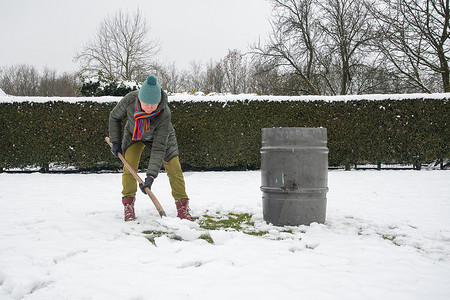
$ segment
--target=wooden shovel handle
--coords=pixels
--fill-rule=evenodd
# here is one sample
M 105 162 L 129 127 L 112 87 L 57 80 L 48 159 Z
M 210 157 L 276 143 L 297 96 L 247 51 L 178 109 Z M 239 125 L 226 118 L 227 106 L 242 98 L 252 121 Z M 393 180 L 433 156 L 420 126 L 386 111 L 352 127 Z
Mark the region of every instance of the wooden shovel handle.
M 118 156 L 119 158 L 139 184 L 144 184 L 144 182 L 133 168 L 127 161 L 123 155 L 119 151 Z M 158 200 L 151 190 L 149 188 L 145 188 L 145 191 L 155 206 L 161 217 L 166 216 L 165 212 L 162 207 Z M 110 137 L 105 137 L 105 141 L 107 142 L 110 147 L 112 147 L 112 144 L 109 138 Z

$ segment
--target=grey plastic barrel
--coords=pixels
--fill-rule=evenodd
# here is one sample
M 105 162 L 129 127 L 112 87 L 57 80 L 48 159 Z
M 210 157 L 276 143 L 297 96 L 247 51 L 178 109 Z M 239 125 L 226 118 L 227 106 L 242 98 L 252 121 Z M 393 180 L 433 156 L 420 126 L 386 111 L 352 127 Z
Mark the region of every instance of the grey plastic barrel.
M 314 222 L 324 223 L 326 215 L 326 194 L 328 190 L 328 161 L 327 132 L 326 128 L 262 128 L 261 166 L 261 185 L 264 221 L 279 226 L 289 225 L 293 226 L 302 225 L 308 225 Z

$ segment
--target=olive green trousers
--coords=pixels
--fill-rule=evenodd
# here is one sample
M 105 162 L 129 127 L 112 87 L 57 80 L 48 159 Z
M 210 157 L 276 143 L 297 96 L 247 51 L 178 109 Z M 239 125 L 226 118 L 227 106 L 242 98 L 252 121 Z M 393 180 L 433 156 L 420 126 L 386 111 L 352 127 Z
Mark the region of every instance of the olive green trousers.
M 185 183 L 178 156 L 176 156 L 168 162 L 163 161 L 163 164 L 169 179 L 173 198 L 177 201 L 183 199 L 189 199 L 185 190 Z M 145 144 L 141 142 L 137 142 L 128 147 L 125 153 L 125 158 L 135 171 L 137 171 L 142 153 L 145 147 Z M 135 179 L 125 166 L 123 167 L 122 184 L 123 188 L 122 193 L 123 197 L 135 197 L 137 190 L 137 183 Z

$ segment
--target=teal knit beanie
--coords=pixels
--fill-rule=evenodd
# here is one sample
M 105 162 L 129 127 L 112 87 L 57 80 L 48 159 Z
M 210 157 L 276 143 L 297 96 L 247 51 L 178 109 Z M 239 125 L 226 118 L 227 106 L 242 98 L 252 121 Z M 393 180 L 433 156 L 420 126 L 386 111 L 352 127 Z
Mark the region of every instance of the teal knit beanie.
M 143 84 L 139 91 L 138 96 L 139 100 L 146 104 L 157 104 L 160 102 L 161 98 L 161 88 L 159 84 L 157 83 L 157 79 L 154 75 L 150 75 Z

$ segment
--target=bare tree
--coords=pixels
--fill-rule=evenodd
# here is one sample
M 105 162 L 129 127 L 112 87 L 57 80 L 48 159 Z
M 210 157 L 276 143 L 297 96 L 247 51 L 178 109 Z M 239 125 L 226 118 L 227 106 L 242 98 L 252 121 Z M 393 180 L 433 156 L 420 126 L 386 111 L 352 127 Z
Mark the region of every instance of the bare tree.
M 449 0 L 380 0 L 370 7 L 374 15 L 378 20 L 380 25 L 377 46 L 384 58 L 390 62 L 391 70 L 395 70 L 401 74 L 403 78 L 422 91 L 429 93 L 434 91 L 435 74 L 440 75 L 442 84 L 441 91 L 450 92 L 450 72 L 449 67 L 450 35 L 450 9 Z
M 274 10 L 274 14 L 272 18 L 272 33 L 267 45 L 253 47 L 253 53 L 265 59 L 267 65 L 276 67 L 281 75 L 284 75 L 290 89 L 297 89 L 298 94 L 344 94 L 357 92 L 352 88 L 353 71 L 367 64 L 370 57 L 367 53 L 368 42 L 373 38 L 371 15 L 364 4 L 366 0 L 332 0 L 328 1 L 310 0 L 271 0 Z M 295 92 L 295 90 L 289 90 L 288 93 Z M 364 72 L 358 75 L 364 76 Z
M 7 67 L 3 70 L 2 78 L 1 76 L 0 81 L 0 87 L 6 94 L 18 96 L 39 96 L 39 73 L 36 68 L 30 65 L 22 64 L 20 65 L 15 65 Z
M 43 71 L 39 78 L 38 95 L 48 97 L 52 96 L 73 97 L 78 95 L 79 78 L 77 72 L 69 73 L 65 71 L 62 75 L 58 75 L 56 70 L 50 69 L 46 67 Z
M 224 88 L 224 74 L 222 62 L 214 62 L 210 60 L 206 67 L 205 82 L 205 91 L 208 92 L 213 92 L 222 93 Z
M 58 75 L 56 71 L 45 67 L 41 75 L 36 68 L 30 65 L 14 65 L 3 68 L 0 74 L 0 88 L 6 93 L 10 95 L 21 96 L 77 96 L 79 82 L 77 73 L 63 73 L 62 75 Z
M 178 70 L 176 66 L 175 62 L 171 62 L 170 64 L 164 65 L 159 66 L 156 72 L 156 76 L 160 79 L 159 81 L 163 89 L 173 93 L 175 93 L 181 90 L 182 88 L 182 80 L 181 75 Z
M 101 71 L 108 79 L 117 80 L 142 81 L 145 77 L 153 69 L 152 61 L 160 49 L 158 40 L 149 40 L 150 27 L 147 22 L 143 14 L 138 10 L 132 15 L 120 11 L 114 15 L 106 17 L 101 23 L 97 31 L 92 40 L 86 43 L 80 53 L 76 55 L 75 60 L 80 62 L 82 74 L 90 75 L 94 75 Z
M 358 67 L 364 66 L 367 61 L 368 46 L 370 41 L 374 38 L 371 16 L 363 0 L 331 0 L 329 1 L 319 2 L 322 14 L 320 21 L 321 30 L 325 33 L 324 38 L 324 49 L 320 52 L 323 58 L 331 58 L 331 65 L 338 73 L 340 80 L 338 88 L 339 94 L 343 95 L 350 92 L 353 71 Z M 322 58 L 322 65 L 329 69 L 330 64 L 324 62 Z M 327 81 L 336 95 L 337 91 L 327 79 Z M 327 74 L 333 73 L 327 70 Z
M 52 70 L 46 67 L 44 69 L 39 81 L 39 87 L 40 93 L 45 95 L 46 96 L 52 96 L 56 94 L 57 94 L 57 85 L 55 84 L 57 81 L 57 74 L 56 70 Z
M 258 44 L 253 46 L 252 53 L 262 57 L 266 61 L 266 65 L 272 66 L 276 68 L 280 68 L 282 73 L 291 73 L 296 74 L 303 83 L 304 89 L 299 93 L 314 94 L 320 94 L 320 87 L 314 80 L 317 49 L 317 43 L 321 33 L 319 29 L 316 11 L 315 0 L 271 0 L 273 5 L 274 13 L 271 23 L 272 27 L 272 33 L 266 45 Z
M 278 73 L 278 69 L 271 66 L 266 66 L 263 62 L 258 60 L 254 60 L 251 65 L 249 75 L 249 84 L 251 87 L 251 92 L 253 92 L 262 95 L 275 95 L 280 93 L 281 87 L 281 81 L 282 77 Z
M 190 69 L 188 74 L 187 81 L 189 86 L 190 92 L 195 92 L 202 91 L 203 89 L 204 75 L 202 63 L 199 61 L 191 61 L 190 64 Z
M 58 76 L 57 76 L 56 80 L 54 84 L 56 86 L 54 94 L 50 96 L 74 97 L 79 95 L 78 88 L 80 86 L 81 82 L 79 81 L 79 77 L 77 73 L 78 72 L 68 73 L 70 72 L 65 72 Z
M 226 90 L 234 94 L 242 93 L 247 91 L 248 68 L 247 63 L 240 51 L 235 49 L 236 50 L 229 50 L 228 54 L 225 57 L 222 62 L 224 73 L 224 81 Z

